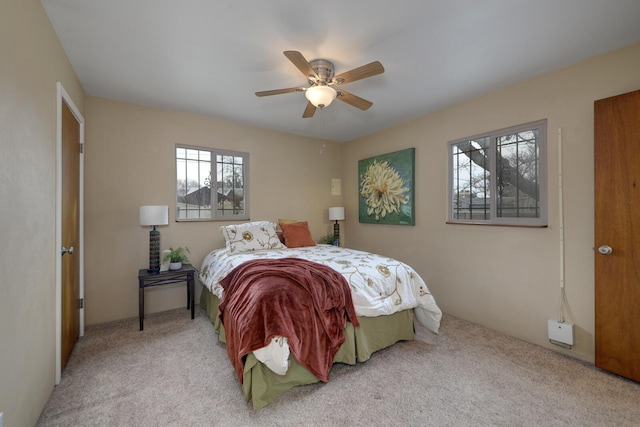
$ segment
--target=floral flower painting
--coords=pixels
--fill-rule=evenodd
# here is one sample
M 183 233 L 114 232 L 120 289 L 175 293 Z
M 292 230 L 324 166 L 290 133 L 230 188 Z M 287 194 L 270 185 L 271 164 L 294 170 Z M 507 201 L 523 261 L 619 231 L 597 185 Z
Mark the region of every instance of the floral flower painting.
M 359 187 L 359 223 L 366 223 L 414 225 L 414 177 L 415 147 L 365 159 L 358 161 Z

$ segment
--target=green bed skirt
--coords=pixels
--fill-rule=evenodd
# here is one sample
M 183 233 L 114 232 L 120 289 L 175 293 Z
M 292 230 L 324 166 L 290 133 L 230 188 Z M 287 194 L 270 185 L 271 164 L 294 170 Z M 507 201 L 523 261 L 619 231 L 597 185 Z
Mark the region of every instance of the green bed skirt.
M 347 323 L 345 330 L 345 341 L 334 359 L 334 363 L 343 363 L 351 365 L 368 360 L 374 352 L 392 345 L 398 341 L 414 339 L 413 310 L 405 310 L 388 316 L 372 317 L 359 317 L 360 327 L 353 327 L 352 323 Z M 295 386 L 315 383 L 320 381 L 290 355 L 290 362 L 286 375 L 280 375 L 276 374 L 256 359 L 252 352 L 246 357 L 242 387 L 246 401 L 252 400 L 254 409 L 259 409 L 267 405 Z M 204 287 L 199 305 L 206 310 L 215 330 L 219 335 L 219 340 L 225 342 L 224 328 L 218 317 L 218 309 L 219 299 Z

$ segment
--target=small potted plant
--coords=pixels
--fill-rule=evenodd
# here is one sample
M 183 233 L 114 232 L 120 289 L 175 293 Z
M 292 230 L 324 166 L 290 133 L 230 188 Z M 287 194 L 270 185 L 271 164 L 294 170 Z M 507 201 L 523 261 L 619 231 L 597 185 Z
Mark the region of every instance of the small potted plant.
M 327 244 L 335 246 L 339 246 L 339 239 L 333 234 L 329 234 L 324 237 L 324 242 Z
M 169 268 L 171 270 L 179 270 L 182 266 L 182 262 L 189 262 L 188 258 L 187 253 L 191 253 L 190 252 L 188 247 L 178 247 L 174 250 L 171 246 L 168 252 L 163 256 L 163 262 L 170 261 Z

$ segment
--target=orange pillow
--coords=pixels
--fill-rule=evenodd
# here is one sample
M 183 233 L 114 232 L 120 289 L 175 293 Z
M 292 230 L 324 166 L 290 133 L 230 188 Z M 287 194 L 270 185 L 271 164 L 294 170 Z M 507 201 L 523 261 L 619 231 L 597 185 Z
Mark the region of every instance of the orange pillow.
M 308 246 L 315 246 L 316 244 L 312 237 L 308 228 L 308 222 L 298 222 L 289 224 L 281 223 L 280 225 L 283 231 L 285 243 L 284 243 L 288 248 L 292 248 Z
M 284 224 L 288 224 L 297 223 L 301 221 L 295 219 L 279 218 L 278 220 L 278 224 L 280 225 L 284 223 Z

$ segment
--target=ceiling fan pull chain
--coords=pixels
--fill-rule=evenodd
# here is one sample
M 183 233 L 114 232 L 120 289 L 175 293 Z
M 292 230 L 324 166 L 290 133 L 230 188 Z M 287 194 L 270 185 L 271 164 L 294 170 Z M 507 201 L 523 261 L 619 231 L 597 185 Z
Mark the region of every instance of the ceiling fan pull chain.
M 326 147 L 326 137 L 324 133 L 324 108 L 322 108 L 321 111 L 321 128 L 323 140 L 322 149 L 321 147 L 320 154 L 322 155 Z

